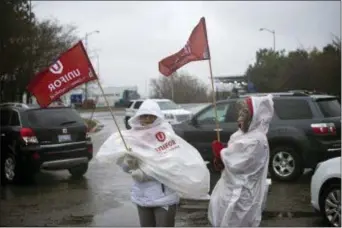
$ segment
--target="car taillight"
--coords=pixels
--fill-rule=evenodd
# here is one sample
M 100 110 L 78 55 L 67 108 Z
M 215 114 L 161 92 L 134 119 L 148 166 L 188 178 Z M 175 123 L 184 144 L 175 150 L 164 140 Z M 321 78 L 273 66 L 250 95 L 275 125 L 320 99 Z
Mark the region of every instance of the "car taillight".
M 40 156 L 38 152 L 36 152 L 32 154 L 32 158 L 35 160 L 39 160 L 40 158 Z
M 318 135 L 335 135 L 336 133 L 336 128 L 334 124 L 335 123 L 314 123 L 316 124 L 311 124 L 311 127 L 314 133 Z
M 36 136 L 35 135 L 35 134 L 31 128 L 22 128 L 21 130 L 20 128 L 20 133 L 21 137 L 26 144 L 37 144 L 38 142 L 38 140 Z
M 93 146 L 92 145 L 88 145 L 88 153 L 93 153 Z

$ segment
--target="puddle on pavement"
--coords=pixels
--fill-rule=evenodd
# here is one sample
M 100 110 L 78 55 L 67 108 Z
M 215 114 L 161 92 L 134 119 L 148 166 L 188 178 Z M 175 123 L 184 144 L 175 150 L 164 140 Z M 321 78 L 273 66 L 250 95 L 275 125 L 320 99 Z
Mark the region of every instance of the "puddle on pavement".
M 72 190 L 87 189 L 89 188 L 88 179 L 84 178 L 77 180 L 71 178 L 63 179 L 59 179 L 55 177 L 55 179 L 51 178 L 51 175 L 46 175 L 42 174 L 43 178 L 37 177 L 40 179 L 37 181 L 29 184 L 25 184 L 18 185 L 20 184 L 5 186 L 0 189 L 1 193 L 1 200 L 10 200 L 17 197 L 26 197 L 30 195 L 38 195 L 42 194 L 60 192 Z
M 129 202 L 125 202 L 119 207 L 110 209 L 100 214 L 95 215 L 92 220 L 92 223 L 88 225 L 97 227 L 101 226 L 120 227 L 138 227 L 139 225 L 139 220 L 137 211 L 136 207 L 133 203 Z
M 61 226 L 88 226 L 92 223 L 94 215 L 81 215 L 83 216 L 70 215 L 70 216 L 63 218 L 61 222 L 58 224 Z
M 312 217 L 316 217 L 318 216 L 317 213 L 313 212 L 306 212 L 302 211 L 292 212 L 274 212 L 266 211 L 264 212 L 263 213 L 263 220 L 265 220 L 275 218 L 301 218 Z
M 277 218 L 304 218 L 315 217 L 320 216 L 315 212 L 295 211 L 291 212 L 277 211 L 264 211 L 262 215 L 263 220 L 265 220 Z M 190 216 L 195 216 L 195 218 L 196 218 L 201 215 L 203 218 L 203 216 L 207 216 L 207 209 L 191 208 L 180 208 L 179 211 L 181 213 L 188 213 L 190 219 Z

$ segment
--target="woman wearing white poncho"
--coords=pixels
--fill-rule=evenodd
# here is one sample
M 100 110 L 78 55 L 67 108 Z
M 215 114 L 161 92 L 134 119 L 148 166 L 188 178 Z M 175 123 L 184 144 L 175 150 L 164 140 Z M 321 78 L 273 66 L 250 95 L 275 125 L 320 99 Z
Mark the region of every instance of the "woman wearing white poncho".
M 176 206 L 179 201 L 179 196 L 185 196 L 188 198 L 198 198 L 206 196 L 209 190 L 209 172 L 202 158 L 197 150 L 181 138 L 176 135 L 169 123 L 164 120 L 164 117 L 157 103 L 151 100 L 145 100 L 135 115 L 128 121 L 132 129 L 122 132 L 125 140 L 130 148 L 130 151 L 118 153 L 120 151 L 124 151 L 123 143 L 118 134 L 113 134 L 104 144 L 100 149 L 97 156 L 100 158 L 116 153 L 120 155 L 116 163 L 132 176 L 134 183 L 131 192 L 131 198 L 134 203 L 137 204 L 141 226 L 174 226 Z
M 212 193 L 209 206 L 208 215 L 211 224 L 216 227 L 254 227 L 259 226 L 261 220 L 262 206 L 266 191 L 266 181 L 268 169 L 269 153 L 269 147 L 266 135 L 268 131 L 269 124 L 273 116 L 273 104 L 272 95 L 261 97 L 248 97 L 245 101 L 240 103 L 241 104 L 238 121 L 240 129 L 232 135 L 228 143 L 227 148 L 223 148 L 222 144 L 218 142 L 213 142 L 213 150 L 215 155 L 215 159 L 219 159 L 222 163 L 224 167 L 221 176 Z

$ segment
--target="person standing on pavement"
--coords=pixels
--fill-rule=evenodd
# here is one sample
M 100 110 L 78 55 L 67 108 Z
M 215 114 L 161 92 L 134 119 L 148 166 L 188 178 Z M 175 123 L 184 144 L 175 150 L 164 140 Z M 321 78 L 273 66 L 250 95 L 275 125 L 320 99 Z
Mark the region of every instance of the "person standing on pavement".
M 139 163 L 137 159 L 130 155 L 125 155 L 121 164 L 122 169 L 131 175 L 134 181 L 131 191 L 131 201 L 137 205 L 140 224 L 143 227 L 171 227 L 175 226 L 175 218 L 177 206 L 180 199 L 177 193 L 163 184 L 145 174 L 139 167 Z M 151 100 L 145 100 L 135 115 L 129 121 L 129 125 L 133 128 L 129 131 L 143 131 L 164 123 L 164 117 L 157 103 Z M 171 125 L 169 129 L 173 131 Z
M 238 120 L 239 129 L 231 136 L 226 149 L 222 143 L 215 141 L 212 144 L 215 164 L 221 165 L 222 169 L 221 178 L 217 183 L 212 193 L 209 205 L 208 214 L 208 219 L 214 227 L 256 227 L 260 225 L 263 202 L 267 189 L 266 178 L 267 178 L 269 155 L 269 147 L 266 135 L 274 112 L 272 95 L 260 97 L 250 97 L 239 103 Z

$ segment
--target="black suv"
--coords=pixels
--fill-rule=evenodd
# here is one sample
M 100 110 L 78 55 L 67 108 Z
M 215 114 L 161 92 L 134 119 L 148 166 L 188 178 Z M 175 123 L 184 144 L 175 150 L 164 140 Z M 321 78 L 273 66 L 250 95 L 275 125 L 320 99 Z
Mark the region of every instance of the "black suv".
M 76 110 L 66 107 L 41 108 L 37 107 L 33 107 L 23 104 L 8 104 L 0 104 L 1 129 L 0 127 L 1 139 L 1 183 L 3 184 L 26 180 L 31 180 L 35 173 L 42 169 L 51 170 L 68 169 L 72 176 L 79 177 L 83 176 L 87 172 L 89 162 L 93 156 L 93 146 L 91 140 L 87 135 L 87 128 L 85 123 Z
M 275 112 L 269 128 L 268 137 L 270 148 L 270 172 L 273 179 L 287 181 L 294 180 L 303 174 L 304 168 L 315 168 L 318 163 L 333 157 L 341 156 L 341 108 L 339 99 L 333 96 L 292 92 L 274 93 L 274 106 Z M 194 115 L 190 121 L 173 126 L 176 133 L 199 150 L 204 160 L 209 161 L 209 169 L 213 172 L 211 160 L 212 162 L 211 142 L 216 139 L 216 130 L 220 131 L 222 142 L 227 142 L 232 134 L 237 130 L 237 110 L 235 105 L 238 100 L 244 97 L 240 97 L 217 102 L 217 107 L 218 117 L 221 129 L 215 129 L 214 109 L 212 103 Z M 266 94 L 250 94 L 256 96 Z

